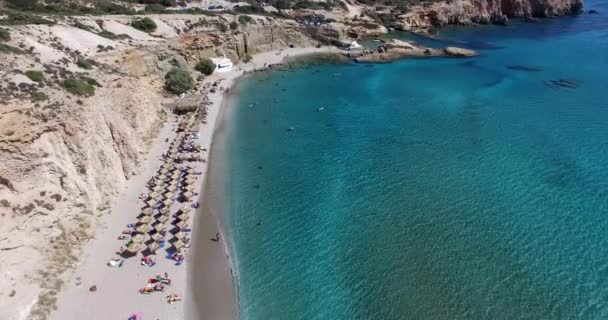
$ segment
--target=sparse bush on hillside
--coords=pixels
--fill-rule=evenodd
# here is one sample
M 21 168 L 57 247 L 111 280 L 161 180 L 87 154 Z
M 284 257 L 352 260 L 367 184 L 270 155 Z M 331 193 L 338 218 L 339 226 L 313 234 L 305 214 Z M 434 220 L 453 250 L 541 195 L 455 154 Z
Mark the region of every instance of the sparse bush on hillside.
M 231 30 L 235 30 L 238 29 L 239 25 L 239 24 L 234 21 L 233 21 L 231 22 L 230 22 L 229 26 Z
M 27 9 L 32 8 L 36 6 L 38 1 L 36 0 L 6 0 L 6 1 L 10 7 L 18 9 Z
M 195 67 L 196 70 L 206 75 L 211 75 L 214 71 L 216 67 L 214 63 L 209 59 L 205 58 L 201 58 Z
M 161 0 L 160 3 L 162 5 L 166 7 L 172 7 L 177 5 L 177 1 L 175 0 Z
M 164 6 L 159 4 L 150 4 L 152 5 L 147 5 L 144 10 L 147 13 L 164 13 L 166 10 Z
M 176 94 L 180 94 L 192 89 L 194 83 L 193 79 L 188 71 L 180 68 L 174 67 L 166 74 L 165 79 L 165 88 L 169 91 Z
M 86 80 L 81 78 L 71 78 L 64 81 L 63 84 L 64 89 L 70 93 L 79 96 L 83 96 L 87 97 L 95 95 L 95 87 Z
M 104 30 L 100 32 L 99 31 L 98 35 L 105 38 L 113 40 L 130 39 L 132 38 L 129 35 L 125 34 L 121 34 L 117 35 L 109 31 Z
M 10 32 L 8 30 L 1 28 L 0 29 L 0 41 L 10 41 L 11 37 L 10 36 Z
M 91 32 L 94 30 L 89 26 L 84 24 L 78 21 L 73 24 L 74 27 L 87 31 Z
M 132 27 L 141 31 L 149 33 L 154 31 L 157 27 L 154 21 L 148 17 L 144 17 L 144 18 L 134 20 L 131 24 Z
M 228 30 L 227 26 L 224 24 L 220 22 L 218 22 L 217 25 L 219 31 L 223 33 L 227 32 Z
M 253 22 L 253 18 L 250 17 L 246 15 L 240 15 L 238 18 L 239 23 L 243 25 L 245 25 Z
M 79 57 L 76 63 L 79 67 L 87 70 L 91 70 L 95 64 L 95 63 L 93 60 L 87 59 L 83 57 Z
M 13 47 L 4 43 L 0 42 L 0 53 L 4 53 L 8 54 L 12 53 L 13 54 L 23 54 L 26 52 L 18 48 Z
M 30 98 L 32 102 L 39 102 L 43 101 L 48 100 L 48 96 L 45 94 L 41 92 L 36 91 L 31 93 Z
M 33 70 L 29 70 L 24 73 L 30 80 L 31 80 L 35 82 L 40 82 L 44 80 L 44 75 L 42 71 Z
M 19 12 L 9 11 L 5 18 L 0 20 L 0 24 L 5 25 L 23 25 L 27 24 L 42 25 L 50 25 L 55 24 L 55 22 L 44 18 L 40 16 Z

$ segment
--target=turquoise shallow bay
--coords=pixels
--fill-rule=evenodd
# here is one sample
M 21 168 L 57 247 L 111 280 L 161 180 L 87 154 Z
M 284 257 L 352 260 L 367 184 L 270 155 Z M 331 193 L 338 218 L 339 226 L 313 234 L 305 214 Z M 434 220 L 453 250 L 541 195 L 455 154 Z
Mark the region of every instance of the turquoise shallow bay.
M 608 18 L 608 4 L 599 1 L 586 4 L 605 14 L 550 20 L 537 24 L 446 30 L 440 37 L 480 50 L 482 56 L 472 59 L 406 60 L 384 65 L 313 65 L 290 70 L 256 74 L 243 81 L 228 122 L 225 204 L 226 224 L 239 283 L 240 319 L 608 319 Z M 579 88 L 550 87 L 549 80 L 572 79 Z M 509 66 L 534 67 L 542 71 L 512 70 Z

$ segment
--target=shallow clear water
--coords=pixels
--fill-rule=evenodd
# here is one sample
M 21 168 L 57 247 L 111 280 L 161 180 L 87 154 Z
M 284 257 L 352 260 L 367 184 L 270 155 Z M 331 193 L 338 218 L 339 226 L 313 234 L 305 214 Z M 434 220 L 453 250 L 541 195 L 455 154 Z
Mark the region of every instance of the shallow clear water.
M 600 1 L 585 6 L 599 9 L 603 14 L 551 20 L 536 24 L 447 30 L 442 38 L 477 47 L 483 55 L 472 59 L 407 60 L 385 65 L 315 65 L 288 71 L 276 71 L 254 75 L 243 82 L 229 121 L 225 201 L 226 219 L 238 281 L 241 319 L 608 319 L 608 87 L 608 6 Z M 550 85 L 551 80 L 570 80 L 577 88 Z

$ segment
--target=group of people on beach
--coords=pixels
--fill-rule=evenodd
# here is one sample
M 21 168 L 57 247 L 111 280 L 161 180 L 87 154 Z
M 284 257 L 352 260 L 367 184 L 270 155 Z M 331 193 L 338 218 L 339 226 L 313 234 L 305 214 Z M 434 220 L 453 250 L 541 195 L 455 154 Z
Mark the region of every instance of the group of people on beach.
M 195 191 L 197 178 L 201 175 L 190 162 L 206 162 L 201 154 L 207 150 L 197 143 L 199 126 L 206 116 L 206 110 L 195 115 L 185 115 L 177 118 L 176 138 L 170 143 L 167 151 L 162 154 L 162 164 L 155 175 L 146 184 L 147 191 L 138 196 L 144 203 L 136 222 L 128 224 L 117 239 L 125 242 L 117 252 L 117 256 L 111 259 L 107 265 L 111 267 L 122 267 L 126 259 L 141 254 L 140 265 L 147 267 L 153 267 L 157 265 L 156 252 L 163 247 L 166 253 L 166 258 L 174 261 L 176 265 L 181 265 L 185 259 L 185 255 L 190 245 L 190 214 L 193 208 L 198 208 L 199 202 L 191 200 L 199 194 Z M 140 294 L 150 294 L 156 292 L 164 292 L 166 288 L 171 286 L 170 276 L 166 273 L 149 279 L 144 287 L 140 289 Z M 172 304 L 182 300 L 181 296 L 175 292 L 166 296 L 166 302 Z M 133 313 L 130 319 L 141 319 L 141 313 Z M 172 207 L 179 202 L 180 208 L 175 211 Z

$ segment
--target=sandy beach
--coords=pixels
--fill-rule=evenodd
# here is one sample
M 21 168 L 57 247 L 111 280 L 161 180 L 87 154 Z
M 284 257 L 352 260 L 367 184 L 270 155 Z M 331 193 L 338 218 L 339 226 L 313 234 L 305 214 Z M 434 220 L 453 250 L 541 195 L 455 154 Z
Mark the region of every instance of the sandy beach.
M 195 190 L 200 190 L 199 201 L 201 205 L 193 214 L 192 235 L 192 245 L 186 254 L 185 263 L 178 266 L 171 260 L 164 257 L 164 250 L 159 250 L 156 266 L 150 267 L 140 265 L 140 256 L 126 259 L 122 268 L 110 268 L 106 264 L 121 245 L 117 237 L 128 223 L 133 223 L 144 202 L 137 197 L 146 190 L 146 183 L 161 165 L 161 157 L 176 134 L 176 117 L 170 114 L 168 122 L 161 129 L 157 141 L 153 144 L 142 172 L 132 178 L 123 194 L 112 206 L 111 213 L 100 218 L 95 238 L 85 245 L 80 261 L 67 276 L 64 288 L 58 295 L 57 309 L 51 314 L 51 319 L 65 320 L 76 319 L 125 319 L 135 312 L 141 312 L 145 319 L 234 319 L 238 317 L 237 291 L 238 281 L 231 271 L 230 256 L 222 222 L 222 213 L 217 200 L 219 189 L 212 184 L 220 177 L 208 171 L 208 162 L 197 163 L 194 170 L 204 173 L 197 179 Z M 200 126 L 199 138 L 194 141 L 213 153 L 219 147 L 213 144 L 214 131 L 223 129 L 219 126 L 223 110 L 226 106 L 226 89 L 231 88 L 237 79 L 245 73 L 264 69 L 273 64 L 278 64 L 288 58 L 318 53 L 334 53 L 339 51 L 332 47 L 315 48 L 294 48 L 262 53 L 254 56 L 251 62 L 236 66 L 232 72 L 211 75 L 205 79 L 206 84 L 220 81 L 219 86 L 225 89 L 208 95 L 210 102 L 206 123 Z M 170 275 L 173 283 L 162 292 L 156 292 L 149 295 L 140 294 L 138 290 L 146 285 L 147 280 L 165 272 Z M 166 295 L 177 292 L 184 300 L 171 305 L 166 302 Z M 220 234 L 219 241 L 211 241 L 218 233 Z M 205 153 L 206 160 L 213 157 Z M 89 291 L 92 286 L 96 287 L 96 291 Z M 210 173 L 212 178 L 206 179 Z

